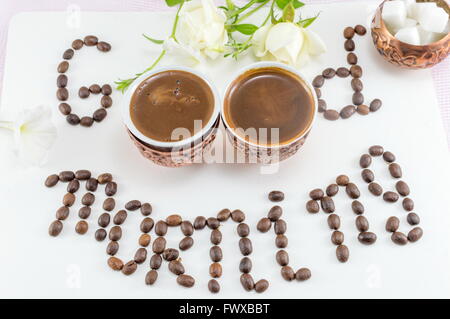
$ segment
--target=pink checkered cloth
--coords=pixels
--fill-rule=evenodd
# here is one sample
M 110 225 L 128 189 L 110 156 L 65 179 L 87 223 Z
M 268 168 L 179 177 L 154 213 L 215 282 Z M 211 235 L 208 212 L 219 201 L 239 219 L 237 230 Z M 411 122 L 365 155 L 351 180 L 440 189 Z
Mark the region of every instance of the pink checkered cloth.
M 9 20 L 14 14 L 25 11 L 63 11 L 67 10 L 68 6 L 78 5 L 82 11 L 136 11 L 169 10 L 165 4 L 165 0 L 1 0 L 0 15 L 0 88 L 1 88 L 3 77 L 5 53 Z M 444 124 L 447 134 L 448 144 L 450 149 L 450 57 L 432 69 L 432 74 Z M 302 0 L 307 3 L 328 3 L 348 0 L 310 0 L 308 1 Z M 215 0 L 219 3 L 224 1 Z M 235 0 L 238 3 L 243 1 Z

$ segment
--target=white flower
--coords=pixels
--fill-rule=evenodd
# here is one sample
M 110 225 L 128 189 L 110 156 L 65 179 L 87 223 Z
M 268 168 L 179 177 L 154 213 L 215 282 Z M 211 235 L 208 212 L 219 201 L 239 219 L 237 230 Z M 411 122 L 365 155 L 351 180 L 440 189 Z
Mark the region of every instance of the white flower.
M 186 45 L 177 42 L 172 38 L 170 37 L 164 41 L 163 47 L 171 56 L 174 59 L 180 64 L 188 66 L 193 66 L 197 64 L 203 60 L 203 57 L 199 53 L 199 52 Z
M 57 134 L 56 128 L 51 121 L 51 110 L 42 106 L 39 106 L 31 109 L 25 109 L 18 114 L 13 122 L 0 121 L 0 128 L 7 129 L 13 131 L 15 151 L 22 163 L 32 165 L 41 165 L 46 161 L 48 152 L 55 142 Z
M 212 0 L 193 0 L 184 4 L 180 12 L 176 35 L 177 40 L 181 43 L 194 49 L 214 60 L 223 53 L 225 49 L 225 45 L 228 41 L 228 36 L 225 27 L 226 17 L 224 13 L 215 6 Z
M 273 25 L 269 24 L 258 29 L 255 33 L 252 42 L 255 56 L 263 60 L 273 60 L 299 67 L 303 66 L 309 62 L 311 56 L 316 56 L 326 52 L 326 46 L 317 34 L 312 31 L 301 27 L 296 24 L 289 22 L 283 22 Z

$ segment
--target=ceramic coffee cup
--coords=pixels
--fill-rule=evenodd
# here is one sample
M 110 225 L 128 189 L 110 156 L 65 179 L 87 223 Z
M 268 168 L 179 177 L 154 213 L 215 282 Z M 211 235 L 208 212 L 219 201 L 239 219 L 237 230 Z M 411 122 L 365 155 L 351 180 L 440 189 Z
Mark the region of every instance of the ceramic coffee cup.
M 317 114 L 318 100 L 315 91 L 312 86 L 304 76 L 294 68 L 284 64 L 273 62 L 258 62 L 247 66 L 240 70 L 233 78 L 234 80 L 230 82 L 225 91 L 222 105 L 221 118 L 226 130 L 226 133 L 233 146 L 239 153 L 245 157 L 245 163 L 256 163 L 271 164 L 286 160 L 294 155 L 304 144 L 313 126 Z M 257 143 L 243 137 L 231 124 L 231 120 L 226 112 L 226 100 L 231 93 L 230 91 L 236 80 L 250 71 L 255 70 L 259 68 L 281 70 L 286 71 L 298 79 L 303 85 L 312 99 L 312 114 L 311 119 L 307 125 L 298 136 L 286 142 L 281 142 L 276 144 L 272 144 Z
M 122 118 L 130 138 L 143 156 L 156 164 L 167 167 L 177 167 L 201 163 L 203 162 L 203 156 L 210 148 L 216 136 L 216 132 L 220 122 L 220 115 L 221 101 L 217 90 L 213 83 L 203 74 L 191 68 L 179 66 L 168 66 L 155 69 L 145 73 L 135 80 L 133 84 L 124 95 L 123 101 L 121 106 Z M 145 135 L 136 127 L 131 118 L 130 109 L 130 104 L 133 96 L 137 89 L 146 79 L 160 73 L 170 71 L 181 71 L 190 73 L 202 79 L 208 86 L 211 91 L 214 98 L 214 104 L 212 114 L 206 124 L 200 129 L 194 133 L 191 137 L 177 141 L 169 142 L 155 140 Z

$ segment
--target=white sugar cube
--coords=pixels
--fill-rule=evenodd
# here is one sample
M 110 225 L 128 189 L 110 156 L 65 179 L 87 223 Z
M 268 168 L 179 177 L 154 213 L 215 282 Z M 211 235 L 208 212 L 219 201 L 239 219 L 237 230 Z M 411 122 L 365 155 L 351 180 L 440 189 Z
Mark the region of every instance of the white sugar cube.
M 393 30 L 397 30 L 403 27 L 407 16 L 405 3 L 400 0 L 396 0 L 390 1 L 384 3 L 382 14 L 383 19 L 389 28 Z
M 449 16 L 442 8 L 436 7 L 425 7 L 419 14 L 419 18 L 418 20 L 423 29 L 429 31 L 437 33 L 442 33 L 446 27 L 448 22 Z
M 416 4 L 416 0 L 403 0 L 403 3 L 404 1 L 407 12 L 407 16 L 411 18 L 413 18 L 414 17 Z
M 404 25 L 400 28 L 392 28 L 388 26 L 388 28 L 391 33 L 391 34 L 395 34 L 402 28 L 413 27 L 417 26 L 418 22 L 416 20 L 408 18 L 406 18 Z
M 396 38 L 401 41 L 412 45 L 420 45 L 420 36 L 417 27 L 406 27 L 408 28 L 403 28 L 398 31 L 395 35 Z
M 447 24 L 443 32 L 443 34 L 448 35 L 446 34 L 450 33 L 450 19 L 449 19 Z
M 410 6 L 410 11 L 408 14 L 409 17 L 419 21 L 421 13 L 427 10 L 428 9 L 437 8 L 436 3 L 432 2 L 419 2 Z
M 422 26 L 418 26 L 418 30 L 420 38 L 420 45 L 425 45 L 433 43 L 438 41 L 442 38 L 442 34 L 437 33 L 424 30 Z

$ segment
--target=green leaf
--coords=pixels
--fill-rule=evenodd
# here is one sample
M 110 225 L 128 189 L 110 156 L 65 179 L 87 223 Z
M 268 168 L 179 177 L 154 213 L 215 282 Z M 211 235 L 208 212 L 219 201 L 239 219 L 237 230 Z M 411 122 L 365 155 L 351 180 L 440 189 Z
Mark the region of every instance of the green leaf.
M 304 3 L 298 0 L 276 0 L 276 2 L 277 6 L 281 9 L 283 9 L 291 2 L 295 9 L 299 8 L 305 5 Z
M 291 1 L 285 7 L 283 10 L 282 20 L 285 22 L 293 22 L 295 18 L 295 9 Z
M 165 1 L 167 5 L 167 6 L 172 7 L 180 4 L 185 1 L 183 0 L 165 0 Z
M 319 17 L 320 13 L 319 13 L 314 17 L 301 20 L 297 23 L 298 25 L 304 28 L 307 28 L 309 26 Z
M 232 0 L 227 0 L 226 3 L 227 7 L 229 10 L 233 10 L 235 9 L 235 5 Z
M 148 40 L 156 44 L 161 45 L 164 43 L 164 40 L 162 40 L 154 39 L 144 34 L 142 34 L 144 38 L 145 37 Z
M 240 24 L 236 25 L 233 25 L 233 30 L 237 31 L 245 35 L 251 35 L 256 32 L 257 29 L 258 31 L 258 27 L 256 25 L 250 24 Z

